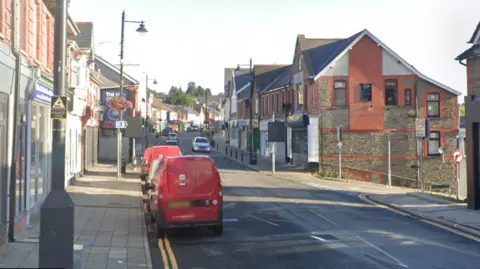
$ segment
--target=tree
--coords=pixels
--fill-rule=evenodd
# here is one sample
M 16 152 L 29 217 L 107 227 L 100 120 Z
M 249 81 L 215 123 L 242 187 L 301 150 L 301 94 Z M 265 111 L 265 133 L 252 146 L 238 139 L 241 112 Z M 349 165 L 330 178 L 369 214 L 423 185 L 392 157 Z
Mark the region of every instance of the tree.
M 196 96 L 197 94 L 196 88 L 197 89 L 195 82 L 189 82 L 187 88 L 186 93 L 191 95 Z
M 181 87 L 178 87 L 172 86 L 169 92 L 168 97 L 168 102 L 169 104 L 178 105 L 184 105 L 191 106 L 193 103 L 193 98 L 191 95 L 184 92 Z
M 210 88 L 207 88 L 205 91 L 208 97 L 209 95 L 209 97 L 212 96 L 212 93 Z
M 196 95 L 195 95 L 196 97 L 203 96 L 204 96 L 205 92 L 205 89 L 201 86 L 197 86 L 196 91 Z
M 460 105 L 460 116 L 465 116 L 465 104 L 464 103 Z

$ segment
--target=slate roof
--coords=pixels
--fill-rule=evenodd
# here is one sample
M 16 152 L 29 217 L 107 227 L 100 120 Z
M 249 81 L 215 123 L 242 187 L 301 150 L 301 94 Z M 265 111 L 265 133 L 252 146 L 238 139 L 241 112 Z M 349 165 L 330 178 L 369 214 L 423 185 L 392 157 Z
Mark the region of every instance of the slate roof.
M 76 22 L 77 25 L 80 31 L 80 33 L 72 39 L 76 42 L 80 49 L 84 50 L 88 50 L 93 49 L 93 23 L 91 22 Z
M 364 32 L 362 31 L 348 38 L 336 40 L 327 44 L 311 48 L 303 51 L 304 57 L 306 61 L 307 67 L 309 71 L 314 74 L 317 74 L 331 62 L 341 53 L 358 37 Z
M 240 70 L 236 72 L 236 68 L 225 68 L 224 71 L 224 87 L 225 85 L 224 94 L 227 97 L 229 97 L 231 93 L 230 91 L 233 89 L 233 82 L 234 76 L 243 74 L 248 73 L 249 73 L 249 68 L 240 68 Z M 230 86 L 229 84 L 230 81 Z
M 254 67 L 255 79 L 255 90 L 258 94 L 259 93 L 263 92 L 266 88 L 269 85 L 279 77 L 282 72 L 283 72 L 286 65 L 255 65 Z
M 472 35 L 471 39 L 467 42 L 471 44 L 475 42 L 475 38 L 476 38 L 480 31 L 480 20 L 479 23 L 478 23 L 474 32 Z
M 480 44 L 476 44 L 471 47 L 455 58 L 455 60 L 460 61 L 468 58 L 474 56 L 480 55 Z
M 234 80 L 235 86 L 235 90 L 237 93 L 251 81 L 251 75 L 249 71 L 248 73 L 246 73 L 235 76 Z
M 119 69 L 112 64 L 107 61 L 103 58 L 97 55 L 95 57 L 95 64 L 99 67 L 100 71 L 99 79 L 102 83 L 101 87 L 102 89 L 119 87 L 120 77 L 120 73 Z M 130 86 L 137 85 L 140 83 L 131 76 L 124 72 L 124 86 Z
M 269 91 L 273 90 L 290 85 L 291 75 L 291 69 L 292 65 L 288 65 L 281 68 L 281 72 L 280 73 L 275 80 L 266 87 L 264 91 Z
M 366 36 L 371 39 L 399 62 L 420 78 L 438 87 L 458 96 L 462 94 L 461 93 L 443 84 L 424 75 L 398 55 L 385 44 L 372 34 L 366 29 L 348 38 L 335 41 L 335 42 L 330 43 L 303 51 L 304 55 L 309 57 L 305 57 L 309 62 L 306 61 L 309 68 L 309 77 L 314 78 L 320 76 L 326 71 L 328 66 L 333 64 L 340 59 L 340 57 L 348 53 L 349 49 L 356 45 L 356 43 Z

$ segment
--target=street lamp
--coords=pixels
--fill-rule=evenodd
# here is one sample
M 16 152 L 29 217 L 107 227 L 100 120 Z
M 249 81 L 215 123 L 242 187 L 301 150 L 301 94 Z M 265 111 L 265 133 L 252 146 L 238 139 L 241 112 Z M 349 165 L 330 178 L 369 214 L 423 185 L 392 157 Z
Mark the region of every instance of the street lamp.
M 52 119 L 52 158 L 51 189 L 41 207 L 40 216 L 40 236 L 38 254 L 38 268 L 61 268 L 72 269 L 74 266 L 74 204 L 69 194 L 65 189 L 65 143 L 66 123 L 66 119 Z M 68 14 L 67 9 L 67 0 L 55 0 L 54 50 L 54 95 L 52 99 L 60 100 L 65 114 L 65 98 L 66 72 L 65 68 L 67 48 L 67 18 Z M 13 226 L 14 222 L 9 224 Z
M 254 153 L 254 146 L 253 139 L 254 141 L 253 128 L 253 101 L 254 91 L 255 77 L 254 70 L 252 62 L 252 59 L 250 58 L 249 66 L 250 78 L 250 96 L 249 103 L 250 107 L 249 120 L 249 131 L 250 143 L 249 148 L 250 152 L 249 156 L 250 158 L 249 162 L 251 165 L 256 164 L 256 157 Z M 237 66 L 236 71 L 240 71 L 241 65 L 241 64 L 236 64 L 238 65 Z M 243 65 L 244 66 L 248 66 L 246 64 L 242 64 Z
M 125 19 L 125 9 L 122 13 L 121 26 L 121 31 L 120 54 L 120 86 L 119 84 L 120 92 L 120 96 L 124 96 L 123 88 L 124 80 L 124 41 L 125 23 L 133 23 L 140 24 L 138 29 L 136 30 L 140 35 L 144 35 L 148 31 L 145 27 L 145 21 L 130 21 Z M 122 155 L 122 133 L 120 129 L 117 129 L 117 179 L 120 179 L 121 175 Z M 123 119 L 123 113 L 120 113 L 120 121 L 124 120 Z

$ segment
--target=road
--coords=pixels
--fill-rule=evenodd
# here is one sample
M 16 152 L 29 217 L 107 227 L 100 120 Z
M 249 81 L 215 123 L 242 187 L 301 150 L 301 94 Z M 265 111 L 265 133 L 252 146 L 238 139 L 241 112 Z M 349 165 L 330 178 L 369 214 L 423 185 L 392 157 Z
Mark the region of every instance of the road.
M 223 157 L 220 153 L 212 152 L 212 156 L 221 172 L 222 180 L 225 188 L 224 233 L 222 237 L 214 237 L 208 229 L 180 230 L 169 234 L 166 240 L 158 240 L 150 228 L 149 237 L 153 264 L 153 268 L 184 269 L 241 269 L 262 269 L 323 268 L 327 269 L 414 268 L 422 269 L 435 268 L 480 268 L 480 243 L 453 233 L 411 217 L 398 214 L 389 210 L 367 203 L 355 194 L 311 187 L 246 170 Z M 191 154 L 191 142 L 196 133 L 180 133 L 183 154 Z

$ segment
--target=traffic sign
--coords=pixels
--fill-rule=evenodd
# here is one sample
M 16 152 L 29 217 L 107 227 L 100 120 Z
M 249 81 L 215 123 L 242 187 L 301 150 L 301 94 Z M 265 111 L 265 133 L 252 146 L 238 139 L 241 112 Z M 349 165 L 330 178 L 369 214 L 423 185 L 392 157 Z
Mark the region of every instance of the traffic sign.
M 457 150 L 453 153 L 453 157 L 456 163 L 459 163 L 463 161 L 464 157 L 463 153 L 459 150 Z
M 123 129 L 127 127 L 128 125 L 129 124 L 125 121 L 116 121 L 115 124 L 116 128 L 119 129 Z
M 426 127 L 425 118 L 416 118 L 415 121 L 415 133 L 417 138 L 424 138 L 426 135 Z
M 54 95 L 55 96 L 51 96 L 51 118 L 54 119 L 66 119 L 67 117 L 67 98 L 66 96 L 62 96 Z

